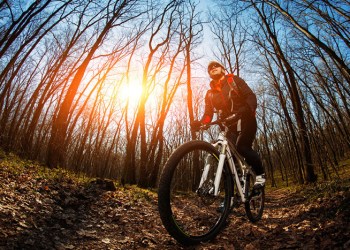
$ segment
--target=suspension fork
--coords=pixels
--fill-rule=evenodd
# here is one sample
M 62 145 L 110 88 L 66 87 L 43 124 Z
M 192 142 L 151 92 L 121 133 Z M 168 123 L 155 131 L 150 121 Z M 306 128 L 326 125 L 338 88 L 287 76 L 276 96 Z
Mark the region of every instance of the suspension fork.
M 221 148 L 219 157 L 219 161 L 215 177 L 214 184 L 214 194 L 216 197 L 219 193 L 219 189 L 220 181 L 222 176 L 223 168 L 225 161 L 226 157 L 226 153 L 227 141 L 223 141 L 222 143 L 221 141 Z
M 221 146 L 219 157 L 219 162 L 217 166 L 216 175 L 215 173 L 214 188 L 213 193 L 216 197 L 219 193 L 219 187 L 223 169 L 226 157 L 226 151 L 227 143 L 228 142 L 219 140 L 219 141 L 212 145 L 215 147 Z M 208 161 L 211 156 L 212 158 L 212 155 L 208 154 L 206 158 L 206 163 L 203 170 L 198 189 L 202 188 L 203 185 L 207 179 L 208 175 L 211 165 L 209 161 Z
M 202 175 L 200 181 L 198 190 L 199 189 L 200 189 L 205 181 L 207 180 L 208 175 L 211 165 L 209 161 L 210 157 L 212 157 L 211 153 L 210 155 L 209 153 L 206 157 L 205 161 L 206 163 L 204 167 Z

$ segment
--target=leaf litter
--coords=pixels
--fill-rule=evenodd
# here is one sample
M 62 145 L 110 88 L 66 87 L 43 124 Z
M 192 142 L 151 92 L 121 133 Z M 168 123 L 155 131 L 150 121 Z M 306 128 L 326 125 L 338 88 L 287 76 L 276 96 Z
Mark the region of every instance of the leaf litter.
M 320 195 L 319 189 L 312 187 L 307 187 L 307 192 L 291 192 L 281 189 L 267 192 L 265 208 L 263 219 L 255 224 L 250 223 L 245 215 L 242 207 L 235 210 L 231 213 L 229 222 L 225 229 L 213 240 L 194 247 L 183 247 L 167 234 L 159 218 L 157 208 L 157 197 L 156 193 L 134 187 L 124 187 L 118 186 L 112 191 L 100 181 L 91 181 L 79 182 L 69 176 L 64 174 L 58 178 L 52 178 L 39 173 L 41 167 L 33 164 L 15 168 L 7 162 L 0 162 L 0 249 L 246 249 L 350 249 L 350 243 L 350 180 L 345 181 L 334 191 Z M 315 195 L 319 196 L 310 200 L 310 195 Z

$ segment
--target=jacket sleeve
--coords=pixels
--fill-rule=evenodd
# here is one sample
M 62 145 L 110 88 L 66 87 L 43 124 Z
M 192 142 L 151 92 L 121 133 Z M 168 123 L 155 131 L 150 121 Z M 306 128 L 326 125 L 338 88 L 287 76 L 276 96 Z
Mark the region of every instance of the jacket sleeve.
M 247 84 L 242 78 L 236 76 L 235 79 L 234 79 L 240 91 L 242 98 L 246 103 L 249 107 L 254 114 L 257 108 L 257 99 L 255 94 Z
M 203 115 L 201 119 L 201 122 L 204 124 L 210 123 L 212 119 L 214 112 L 214 106 L 213 108 L 211 97 L 212 99 L 212 94 L 210 90 L 208 90 L 205 97 L 205 110 Z

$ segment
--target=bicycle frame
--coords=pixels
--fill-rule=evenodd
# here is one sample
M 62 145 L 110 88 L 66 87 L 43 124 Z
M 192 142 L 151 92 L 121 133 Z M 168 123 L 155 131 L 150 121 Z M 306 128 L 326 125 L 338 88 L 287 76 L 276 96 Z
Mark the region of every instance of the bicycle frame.
M 229 146 L 229 143 L 226 137 L 227 131 L 228 133 L 228 129 L 225 125 L 225 131 L 221 131 L 216 142 L 212 144 L 215 147 L 220 149 L 219 161 L 216 172 L 214 183 L 214 190 L 211 191 L 214 196 L 219 196 L 219 188 L 220 180 L 222 176 L 223 168 L 226 159 L 227 160 L 232 174 L 235 180 L 238 192 L 240 196 L 243 203 L 247 201 L 248 197 L 248 191 L 249 187 L 247 187 L 246 182 L 246 177 L 249 172 L 255 179 L 255 175 L 251 168 L 245 161 L 241 155 L 239 154 L 234 146 Z M 211 166 L 210 164 L 206 164 L 204 168 L 203 173 L 201 177 L 199 188 L 201 188 L 203 184 L 206 180 Z M 237 171 L 238 166 L 242 172 L 242 176 L 240 177 Z M 234 161 L 234 158 L 237 159 L 237 165 Z

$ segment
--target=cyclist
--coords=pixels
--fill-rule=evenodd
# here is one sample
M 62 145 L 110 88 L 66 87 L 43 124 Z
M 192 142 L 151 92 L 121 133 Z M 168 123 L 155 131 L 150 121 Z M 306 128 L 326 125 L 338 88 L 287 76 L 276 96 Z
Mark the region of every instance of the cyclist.
M 200 126 L 210 123 L 212 119 L 215 110 L 221 110 L 220 118 L 226 117 L 232 114 L 237 114 L 240 118 L 237 123 L 230 125 L 230 135 L 228 139 L 235 143 L 238 151 L 245 159 L 249 165 L 251 165 L 257 176 L 254 186 L 265 186 L 265 176 L 262 162 L 257 152 L 252 149 L 252 144 L 255 138 L 257 127 L 257 123 L 255 113 L 257 106 L 257 101 L 256 96 L 243 79 L 233 74 L 225 74 L 225 67 L 220 62 L 212 61 L 208 63 L 208 72 L 211 79 L 210 84 L 210 88 L 207 92 L 205 98 L 205 110 L 201 120 L 192 121 L 191 126 L 193 130 L 198 130 Z

